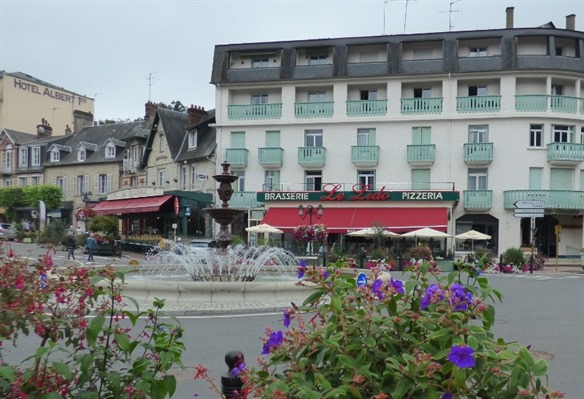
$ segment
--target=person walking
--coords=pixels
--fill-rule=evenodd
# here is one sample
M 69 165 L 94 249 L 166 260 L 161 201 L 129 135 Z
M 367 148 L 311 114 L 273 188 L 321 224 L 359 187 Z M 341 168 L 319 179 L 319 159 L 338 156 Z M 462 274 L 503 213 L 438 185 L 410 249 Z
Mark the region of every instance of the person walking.
M 69 261 L 72 257 L 72 259 L 75 260 L 75 256 L 74 252 L 75 248 L 75 237 L 70 232 L 67 236 L 66 240 L 66 244 L 68 252 L 68 256 L 67 258 Z
M 94 253 L 95 249 L 99 248 L 98 244 L 95 238 L 93 233 L 91 233 L 89 237 L 88 237 L 86 241 L 86 245 L 88 252 L 88 261 L 94 261 Z

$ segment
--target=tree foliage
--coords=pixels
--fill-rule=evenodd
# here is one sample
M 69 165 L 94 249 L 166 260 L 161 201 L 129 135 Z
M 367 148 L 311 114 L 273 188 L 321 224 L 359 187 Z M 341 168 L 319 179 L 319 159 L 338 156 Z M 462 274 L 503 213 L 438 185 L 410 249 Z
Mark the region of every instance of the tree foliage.
M 159 109 L 160 108 L 168 109 L 180 112 L 184 112 L 186 111 L 186 107 L 178 100 L 174 100 L 172 101 L 171 101 L 170 105 L 160 102 L 158 105 Z
M 90 219 L 88 223 L 88 229 L 93 232 L 100 232 L 106 235 L 108 238 L 115 237 L 119 234 L 119 220 L 117 216 L 107 215 L 99 215 Z
M 28 186 L 23 189 L 26 200 L 26 205 L 33 207 L 38 207 L 41 200 L 45 203 L 47 209 L 56 209 L 60 208 L 63 200 L 63 195 L 62 191 L 59 187 L 51 185 L 38 185 L 36 186 Z

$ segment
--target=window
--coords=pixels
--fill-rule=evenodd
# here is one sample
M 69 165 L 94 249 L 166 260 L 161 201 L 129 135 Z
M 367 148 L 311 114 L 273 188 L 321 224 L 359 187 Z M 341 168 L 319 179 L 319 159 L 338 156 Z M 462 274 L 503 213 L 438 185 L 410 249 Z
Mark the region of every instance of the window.
M 358 170 L 357 172 L 358 184 L 359 184 L 361 188 L 365 188 L 370 189 L 370 190 L 375 189 L 375 171 L 373 170 Z
M 320 191 L 322 188 L 322 172 L 320 171 L 306 171 L 306 175 L 305 179 L 306 183 L 306 190 L 309 191 Z
M 7 187 L 11 187 L 12 185 L 12 179 L 10 178 L 6 178 L 4 181 L 4 186 Z
M 265 134 L 265 144 L 267 148 L 279 148 L 280 146 L 280 131 L 266 131 Z
M 468 90 L 469 96 L 480 96 L 487 95 L 488 93 L 487 87 L 486 85 L 484 86 L 469 86 Z
M 83 196 L 86 193 L 90 191 L 89 188 L 89 176 L 87 175 L 80 175 L 75 177 L 74 188 L 75 195 L 79 196 Z
M 50 162 L 59 162 L 60 160 L 60 151 L 57 149 L 52 149 L 49 154 L 50 158 Z
M 378 62 L 378 52 L 376 51 L 363 51 L 359 53 L 360 61 L 362 63 Z
M 184 165 L 181 167 L 180 174 L 180 184 L 181 190 L 188 190 L 188 166 Z
M 28 178 L 26 177 L 20 177 L 19 180 L 19 185 L 20 187 L 24 187 L 28 185 L 27 182 L 28 184 Z
M 475 125 L 477 126 L 469 125 L 468 143 L 476 144 L 477 143 L 488 143 L 488 125 Z
M 267 191 L 270 191 L 279 190 L 280 180 L 280 171 L 278 170 L 267 170 L 266 172 L 265 170 L 264 186 L 263 190 Z
M 32 177 L 31 178 L 31 182 L 33 186 L 40 185 L 40 177 L 38 176 L 34 176 Z
M 138 162 L 142 160 L 141 159 L 143 151 L 143 146 L 139 145 L 136 145 L 132 147 L 132 159 L 133 159 Z
M 431 144 L 431 127 L 413 127 L 412 130 L 412 144 L 415 145 L 424 145 Z
M 487 169 L 468 169 L 468 185 L 467 190 L 486 190 L 488 186 L 487 183 Z
M 27 167 L 28 165 L 28 148 L 26 147 L 22 147 L 20 148 L 19 149 L 19 167 Z
M 159 152 L 163 152 L 165 148 L 165 138 L 164 134 L 160 134 L 159 137 Z
M 375 89 L 371 89 L 373 90 L 360 90 L 360 100 L 371 100 L 371 101 L 379 99 L 378 98 L 378 91 Z
M 63 194 L 66 195 L 67 193 L 67 177 L 65 176 L 56 176 L 54 180 L 54 185 L 60 188 Z
M 105 147 L 105 158 L 115 158 L 116 156 L 116 148 L 114 144 L 112 143 L 108 143 Z
M 326 101 L 326 92 L 324 91 L 309 91 L 308 94 L 308 102 L 322 102 Z
M 130 176 L 130 187 L 137 187 L 138 185 L 138 177 L 136 176 Z
M 112 182 L 112 175 L 110 174 L 101 174 L 99 175 L 98 176 L 98 185 L 97 190 L 99 194 L 106 194 L 110 192 L 111 192 Z
M 529 170 L 529 189 L 532 190 L 541 190 L 542 188 L 542 182 L 543 168 L 535 167 L 530 167 Z
M 196 148 L 197 146 L 198 133 L 197 129 L 195 129 L 188 132 L 188 148 Z
M 237 149 L 242 149 L 246 148 L 245 141 L 245 132 L 231 132 L 230 137 L 230 148 Z
M 550 168 L 550 190 L 573 190 L 573 169 L 555 168 Z
M 190 188 L 191 190 L 195 190 L 197 179 L 197 172 L 196 165 L 192 164 L 190 168 L 191 178 L 191 186 Z
M 580 191 L 584 191 L 584 170 L 580 170 Z
M 319 53 L 317 54 L 313 54 L 309 55 L 308 61 L 308 65 L 322 65 L 326 64 L 327 60 L 327 56 L 328 57 L 326 53 Z
M 310 147 L 319 147 L 323 146 L 323 131 L 320 129 L 315 129 L 313 130 L 306 130 L 305 133 L 305 146 Z
M 563 85 L 553 84 L 551 86 L 551 94 L 554 95 L 563 95 L 564 91 L 564 87 Z
M 166 182 L 165 171 L 165 169 L 159 169 L 157 170 L 157 174 L 158 186 L 160 187 L 164 187 Z
M 260 104 L 267 104 L 268 102 L 268 95 L 266 94 L 255 94 L 251 96 L 251 104 L 255 105 Z
M 78 158 L 77 156 L 78 161 L 83 162 L 86 158 L 86 149 L 84 147 L 80 147 L 78 151 Z
M 5 153 L 4 166 L 7 168 L 11 169 L 13 164 L 13 148 L 11 144 L 8 144 L 5 148 Z
M 573 126 L 559 125 L 553 125 L 553 136 L 552 141 L 556 143 L 570 143 L 574 141 L 572 139 L 573 135 Z
M 470 47 L 469 50 L 469 57 L 484 57 L 488 55 L 487 52 L 487 47 Z
M 428 98 L 432 97 L 432 89 L 430 88 L 413 88 L 414 98 Z
M 542 141 L 543 133 L 543 125 L 537 124 L 533 124 L 531 125 L 530 126 L 530 141 L 529 146 L 532 147 L 542 147 L 543 145 Z
M 431 186 L 430 182 L 431 178 L 430 169 L 412 169 L 411 172 L 412 190 L 430 190 Z
M 40 166 L 41 162 L 41 152 L 40 147 L 33 147 L 32 150 L 32 166 Z
M 582 128 L 581 126 L 580 137 L 580 144 L 584 144 L 584 125 Z
M 357 129 L 357 145 L 360 146 L 370 146 L 375 145 L 375 129 L 364 128 L 361 128 Z
M 245 191 L 245 171 L 241 170 L 235 170 L 237 171 L 232 171 L 232 174 L 239 177 L 237 181 L 235 183 L 235 191 L 241 192 Z
M 555 55 L 558 56 L 562 56 L 564 54 L 564 50 L 563 47 L 557 46 L 556 45 L 555 51 Z
M 254 68 L 265 68 L 269 67 L 269 61 L 268 57 L 259 57 L 255 58 L 252 58 L 251 67 Z

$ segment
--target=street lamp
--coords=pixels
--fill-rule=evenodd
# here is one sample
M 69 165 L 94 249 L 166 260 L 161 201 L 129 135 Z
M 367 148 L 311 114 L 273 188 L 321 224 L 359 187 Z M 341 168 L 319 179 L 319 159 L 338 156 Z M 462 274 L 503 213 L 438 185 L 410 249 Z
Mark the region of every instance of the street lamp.
M 306 215 L 310 216 L 309 217 L 309 224 L 312 229 L 313 223 L 312 219 L 314 215 L 318 220 L 323 216 L 324 209 L 321 203 L 316 207 L 309 205 L 305 207 L 301 205 L 298 206 L 298 214 L 301 219 L 305 219 Z M 309 248 L 308 252 L 312 255 L 313 250 L 312 246 L 312 242 L 309 243 Z M 323 254 L 323 262 L 324 260 L 324 252 Z
M 91 201 L 90 196 L 92 196 L 93 195 L 91 191 L 88 191 L 84 193 L 83 194 L 82 202 L 83 200 L 84 204 L 86 204 Z

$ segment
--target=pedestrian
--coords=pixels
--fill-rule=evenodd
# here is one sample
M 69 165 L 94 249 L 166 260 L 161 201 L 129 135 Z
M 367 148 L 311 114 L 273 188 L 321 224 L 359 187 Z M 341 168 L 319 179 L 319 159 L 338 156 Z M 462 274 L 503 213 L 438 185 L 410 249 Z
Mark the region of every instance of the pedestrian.
M 66 245 L 68 253 L 68 260 L 72 259 L 75 260 L 74 249 L 75 251 L 75 239 L 72 233 L 68 233 L 66 240 Z
M 92 232 L 88 238 L 87 237 L 86 243 L 86 247 L 88 251 L 88 261 L 94 261 L 94 253 L 95 249 L 99 248 L 98 244 L 95 238 L 93 233 Z
M 360 253 L 360 268 L 364 268 L 365 264 L 365 261 L 367 256 L 367 252 L 365 247 L 363 246 L 361 246 Z

